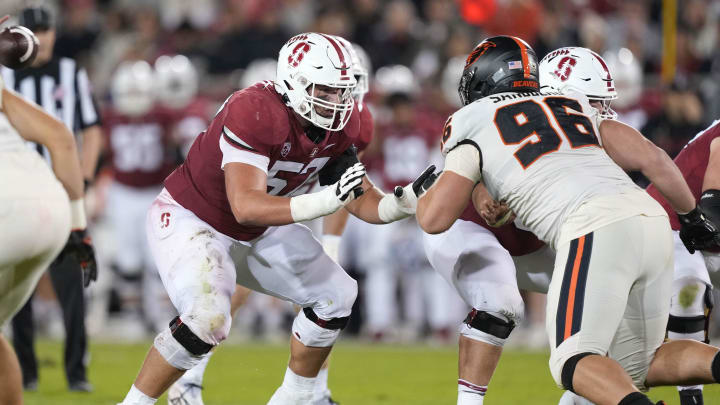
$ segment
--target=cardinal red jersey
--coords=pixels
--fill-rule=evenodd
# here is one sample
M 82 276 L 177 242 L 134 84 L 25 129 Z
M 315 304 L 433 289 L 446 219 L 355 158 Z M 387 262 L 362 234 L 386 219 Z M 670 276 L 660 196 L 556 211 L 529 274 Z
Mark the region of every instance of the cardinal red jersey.
M 716 120 L 706 129 L 695 136 L 681 151 L 674 160 L 675 163 L 682 173 L 696 201 L 699 201 L 702 191 L 702 185 L 709 161 L 710 149 L 710 143 L 716 138 L 720 136 L 720 120 Z M 663 197 L 655 186 L 651 184 L 646 191 L 663 206 L 668 214 L 671 224 L 673 230 L 680 230 L 680 225 L 677 216 L 667 200 Z
M 128 186 L 141 188 L 159 186 L 176 165 L 177 159 L 177 150 L 172 133 L 172 116 L 162 109 L 156 108 L 141 117 L 131 117 L 120 114 L 112 110 L 107 111 L 103 114 L 104 120 L 103 124 L 108 145 L 109 157 L 115 180 L 120 183 Z
M 249 163 L 267 171 L 267 194 L 281 196 L 293 196 L 306 193 L 316 182 L 318 172 L 330 160 L 340 155 L 360 138 L 360 115 L 355 108 L 344 130 L 335 132 L 326 131 L 323 139 L 315 143 L 305 134 L 299 117 L 283 103 L 272 82 L 263 82 L 232 94 L 225 102 L 206 130 L 194 142 L 185 162 L 166 179 L 165 186 L 177 202 L 220 232 L 238 240 L 250 240 L 262 234 L 268 228 L 263 226 L 248 226 L 237 223 L 232 213 L 226 192 L 223 165 L 232 162 Z
M 359 151 L 364 151 L 373 139 L 374 129 L 374 122 L 373 117 L 367 105 L 368 104 L 362 103 L 358 104 L 357 112 L 359 112 L 360 116 L 360 135 L 358 140 L 355 144 Z
M 514 223 L 509 224 L 499 227 L 491 227 L 485 222 L 476 210 L 472 202 L 469 202 L 465 210 L 459 218 L 460 219 L 473 222 L 487 229 L 495 235 L 501 245 L 509 252 L 511 256 L 520 256 L 532 253 L 544 246 L 544 243 L 537 238 L 533 233 L 517 228 Z

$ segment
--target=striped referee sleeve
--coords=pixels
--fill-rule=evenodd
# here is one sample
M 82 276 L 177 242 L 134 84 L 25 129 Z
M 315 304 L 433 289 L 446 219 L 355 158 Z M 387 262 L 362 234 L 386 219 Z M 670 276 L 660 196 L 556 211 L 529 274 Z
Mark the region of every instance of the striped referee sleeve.
M 80 129 L 83 130 L 91 126 L 100 124 L 100 117 L 98 112 L 97 105 L 92 94 L 91 87 L 86 70 L 83 68 L 79 68 L 76 73 L 77 95 L 77 106 L 79 114 L 79 120 L 77 124 Z

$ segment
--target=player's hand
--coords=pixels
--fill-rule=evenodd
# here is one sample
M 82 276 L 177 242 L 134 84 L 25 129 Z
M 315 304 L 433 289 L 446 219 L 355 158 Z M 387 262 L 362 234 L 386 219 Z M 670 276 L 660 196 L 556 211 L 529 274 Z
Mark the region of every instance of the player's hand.
M 493 227 L 500 227 L 513 221 L 516 217 L 513 211 L 508 207 L 506 203 L 491 200 L 480 210 L 479 214 L 487 224 Z
M 345 171 L 359 162 L 357 154 L 357 149 L 353 144 L 339 156 L 329 161 L 319 172 L 319 184 L 322 186 L 326 186 L 338 182 Z
M 411 183 L 404 187 L 396 186 L 394 190 L 394 194 L 398 208 L 403 212 L 407 214 L 414 214 L 416 210 L 418 198 L 428 190 L 434 183 L 438 176 L 441 172 L 435 173 L 436 165 L 430 165 Z
M 75 262 L 79 264 L 81 270 L 83 275 L 83 283 L 84 287 L 88 287 L 91 281 L 97 280 L 97 265 L 92 240 L 87 234 L 86 230 L 73 230 L 64 248 L 56 259 L 56 264 L 69 257 Z
M 680 237 L 683 243 L 690 253 L 694 253 L 697 250 L 704 250 L 716 248 L 720 245 L 720 232 L 716 226 L 706 218 L 700 207 L 697 207 L 685 215 L 678 214 L 678 218 L 681 225 L 680 233 Z
M 361 186 L 366 170 L 362 163 L 359 162 L 346 169 L 338 181 L 334 185 L 335 194 L 342 206 L 347 204 L 355 199 L 360 197 L 364 192 Z

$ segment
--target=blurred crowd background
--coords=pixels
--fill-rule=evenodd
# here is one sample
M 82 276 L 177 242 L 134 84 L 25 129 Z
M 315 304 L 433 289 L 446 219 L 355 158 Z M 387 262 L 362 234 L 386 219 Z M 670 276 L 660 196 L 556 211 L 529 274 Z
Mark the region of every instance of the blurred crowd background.
M 487 35 L 506 34 L 522 37 L 534 48 L 539 58 L 561 46 L 584 46 L 606 57 L 620 96 L 612 105 L 622 119 L 640 130 L 674 157 L 688 140 L 720 115 L 720 1 L 707 0 L 677 0 L 672 24 L 663 24 L 664 2 L 660 0 L 146 0 L 67 0 L 40 2 L 2 0 L 0 14 L 16 15 L 22 7 L 44 5 L 52 10 L 57 27 L 56 55 L 76 58 L 87 70 L 108 132 L 113 113 L 112 83 L 119 66 L 126 61 L 145 61 L 152 66 L 163 55 L 186 55 L 195 70 L 193 125 L 188 124 L 178 146 L 182 151 L 230 93 L 261 80 L 273 78 L 278 49 L 294 34 L 312 30 L 342 36 L 363 49 L 369 59 L 370 91 L 365 99 L 376 119 L 375 139 L 365 155 L 372 180 L 386 188 L 417 173 L 437 156 L 440 134 L 445 118 L 460 106 L 456 88 L 466 54 Z M 360 280 L 360 297 L 351 332 L 375 340 L 431 339 L 449 341 L 465 312 L 452 291 L 435 294 L 444 284 L 423 260 L 422 248 L 394 243 L 395 252 L 384 256 L 367 247 L 364 227 L 351 223 L 341 258 L 350 272 Z M 126 248 L 107 214 L 112 198 L 113 171 L 106 152 L 92 195 L 96 245 L 102 266 L 99 284 L 92 289 L 88 323 L 91 334 L 132 338 L 151 336 L 152 330 L 171 317 L 148 315 L 149 308 L 158 309 L 161 305 L 143 305 L 137 285 L 142 277 L 115 269 Z M 258 295 L 239 313 L 233 333 L 237 336 L 262 336 L 286 340 L 287 321 L 293 317 L 289 306 Z M 50 335 L 61 333 L 58 312 L 45 283 L 42 303 L 34 305 L 38 322 Z M 372 307 L 365 292 L 381 289 L 395 301 Z M 396 132 L 417 132 L 424 141 L 417 145 L 392 141 Z M 541 301 L 534 298 L 535 308 L 529 308 L 530 320 L 543 312 Z M 384 266 L 367 257 L 396 258 Z M 372 280 L 374 270 L 387 266 L 381 278 Z M 545 345 L 532 332 L 529 344 Z M 668 34 L 674 38 L 674 47 L 668 48 Z M 184 118 L 181 113 L 173 117 L 175 125 Z M 383 318 L 373 327 L 372 318 Z M 534 321 L 541 331 L 541 318 Z M 675 58 L 666 58 L 671 49 Z

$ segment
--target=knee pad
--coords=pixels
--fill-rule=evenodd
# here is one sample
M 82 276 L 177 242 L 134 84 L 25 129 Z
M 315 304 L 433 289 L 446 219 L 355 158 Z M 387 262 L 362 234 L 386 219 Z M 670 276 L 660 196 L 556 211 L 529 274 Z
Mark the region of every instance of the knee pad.
M 199 340 L 185 324 L 178 325 L 174 319 L 171 324 L 171 328 L 165 329 L 154 339 L 154 347 L 169 364 L 177 369 L 186 370 L 192 369 L 206 357 L 213 346 L 203 342 L 205 346 L 191 338 Z M 172 330 L 172 323 L 176 323 L 175 333 Z M 185 346 L 185 344 L 192 348 L 193 352 Z M 180 339 L 186 344 L 181 343 L 178 339 Z M 179 320 L 179 316 L 176 320 Z
M 468 281 L 458 281 L 456 285 L 461 296 L 469 298 L 464 300 L 474 309 L 481 312 L 500 315 L 500 318 L 504 318 L 517 324 L 521 322 L 524 316 L 524 311 L 525 305 L 518 289 L 514 284 L 506 283 L 478 281 L 472 282 Z
M 516 325 L 514 321 L 507 318 L 499 314 L 493 314 L 483 311 L 472 309 L 463 322 L 460 332 L 462 335 L 474 340 L 497 346 L 503 346 L 506 340 L 509 336 Z
M 339 335 L 340 332 L 347 324 L 349 317 L 333 318 L 328 320 L 319 318 L 311 308 L 304 308 L 297 315 L 292 326 L 292 334 L 304 345 L 310 347 L 328 347 L 333 345 Z
M 573 378 L 576 366 L 579 361 L 585 357 L 592 355 L 597 355 L 596 353 L 584 352 L 572 356 L 563 363 L 562 368 L 560 374 L 560 379 L 559 383 L 562 384 L 563 388 L 574 393 L 573 386 Z M 556 372 L 552 374 L 556 379 L 556 383 L 557 382 Z
M 711 287 L 699 280 L 692 278 L 684 278 L 676 281 L 673 287 L 673 294 L 671 302 L 671 309 L 667 327 L 668 338 L 673 339 L 692 339 L 709 343 L 709 337 L 708 333 L 710 314 L 714 306 Z

